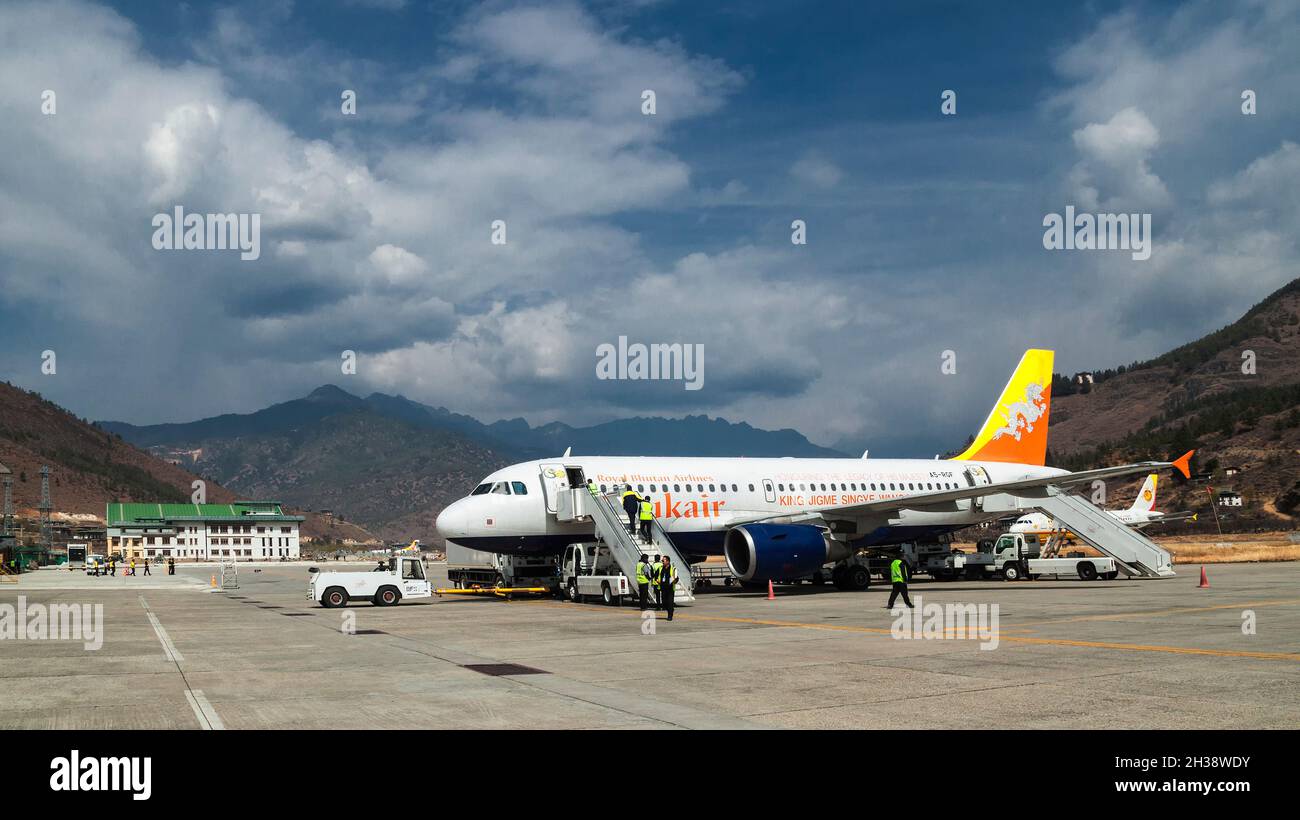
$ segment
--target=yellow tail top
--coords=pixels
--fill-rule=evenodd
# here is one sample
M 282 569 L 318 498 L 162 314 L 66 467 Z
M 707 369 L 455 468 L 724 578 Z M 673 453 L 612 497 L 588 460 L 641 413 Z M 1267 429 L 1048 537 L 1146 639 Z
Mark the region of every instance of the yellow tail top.
M 1054 350 L 1031 349 L 1026 351 L 974 441 L 957 459 L 1044 465 L 1046 453 Z

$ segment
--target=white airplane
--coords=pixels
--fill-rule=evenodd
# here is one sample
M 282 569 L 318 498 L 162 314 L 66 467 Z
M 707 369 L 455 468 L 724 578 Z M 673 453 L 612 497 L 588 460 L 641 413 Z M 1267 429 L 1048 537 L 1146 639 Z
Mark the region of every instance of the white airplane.
M 1192 512 L 1164 513 L 1154 509 L 1158 480 L 1157 474 L 1151 473 L 1147 478 L 1130 508 L 1122 510 L 1107 510 L 1106 512 L 1121 523 L 1139 529 L 1154 523 L 1189 519 L 1196 520 L 1196 514 Z M 1010 532 L 1043 535 L 1062 533 L 1065 529 L 1054 519 L 1040 512 L 1032 512 L 1018 518 L 1010 528 Z M 1074 535 L 1066 531 L 1065 535 Z
M 1187 474 L 1190 452 L 1174 462 L 1150 462 L 1074 472 L 1044 466 L 1047 442 L 1053 350 L 1027 350 L 969 449 L 952 459 L 736 458 L 566 456 L 514 464 L 490 474 L 467 496 L 444 508 L 435 521 L 440 536 L 463 547 L 505 554 L 558 555 L 568 544 L 594 537 L 591 521 L 556 521 L 558 493 L 593 481 L 602 492 L 617 492 L 628 485 L 651 500 L 657 518 L 679 551 L 695 562 L 705 556 L 724 554 L 733 573 L 744 582 L 807 576 L 828 563 L 845 561 L 861 548 L 922 540 L 1001 516 L 982 511 L 982 497 L 1051 486 L 1063 488 L 1100 479 L 1174 467 Z

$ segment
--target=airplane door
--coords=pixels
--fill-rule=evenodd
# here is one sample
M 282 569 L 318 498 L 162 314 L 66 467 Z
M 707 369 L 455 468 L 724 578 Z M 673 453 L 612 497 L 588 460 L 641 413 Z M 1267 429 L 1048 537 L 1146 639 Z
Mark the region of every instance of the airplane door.
M 986 470 L 982 466 L 976 465 L 971 465 L 964 470 L 969 487 L 973 487 L 991 484 L 991 480 Z
M 769 503 L 775 503 L 776 501 L 775 488 L 772 480 L 768 479 L 763 479 L 763 487 L 765 500 Z
M 557 505 L 560 492 L 569 489 L 568 476 L 565 467 L 561 464 L 544 464 L 539 466 L 544 490 L 546 507 L 549 513 L 556 513 L 558 509 Z

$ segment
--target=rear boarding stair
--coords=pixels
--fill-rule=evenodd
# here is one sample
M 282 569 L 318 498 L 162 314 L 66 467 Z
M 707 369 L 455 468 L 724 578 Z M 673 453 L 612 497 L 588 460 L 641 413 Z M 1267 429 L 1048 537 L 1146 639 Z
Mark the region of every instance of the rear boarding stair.
M 1139 531 L 1119 522 L 1112 516 L 1080 496 L 1072 495 L 1050 486 L 1048 497 L 1033 499 L 1030 503 L 1103 554 L 1113 558 L 1125 575 L 1147 577 L 1174 577 L 1171 554 L 1143 535 Z

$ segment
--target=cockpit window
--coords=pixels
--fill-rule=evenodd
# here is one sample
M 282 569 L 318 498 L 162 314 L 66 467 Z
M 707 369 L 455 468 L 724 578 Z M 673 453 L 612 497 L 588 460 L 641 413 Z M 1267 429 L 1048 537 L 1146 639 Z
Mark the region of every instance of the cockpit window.
M 515 495 L 527 495 L 527 489 L 524 482 L 516 481 L 511 483 Z
M 509 482 L 503 482 L 496 482 L 492 487 L 491 492 L 495 494 L 501 494 L 510 495 L 510 489 Z
M 474 496 L 488 493 L 492 487 L 492 483 L 488 482 L 479 485 L 472 491 L 470 495 Z

